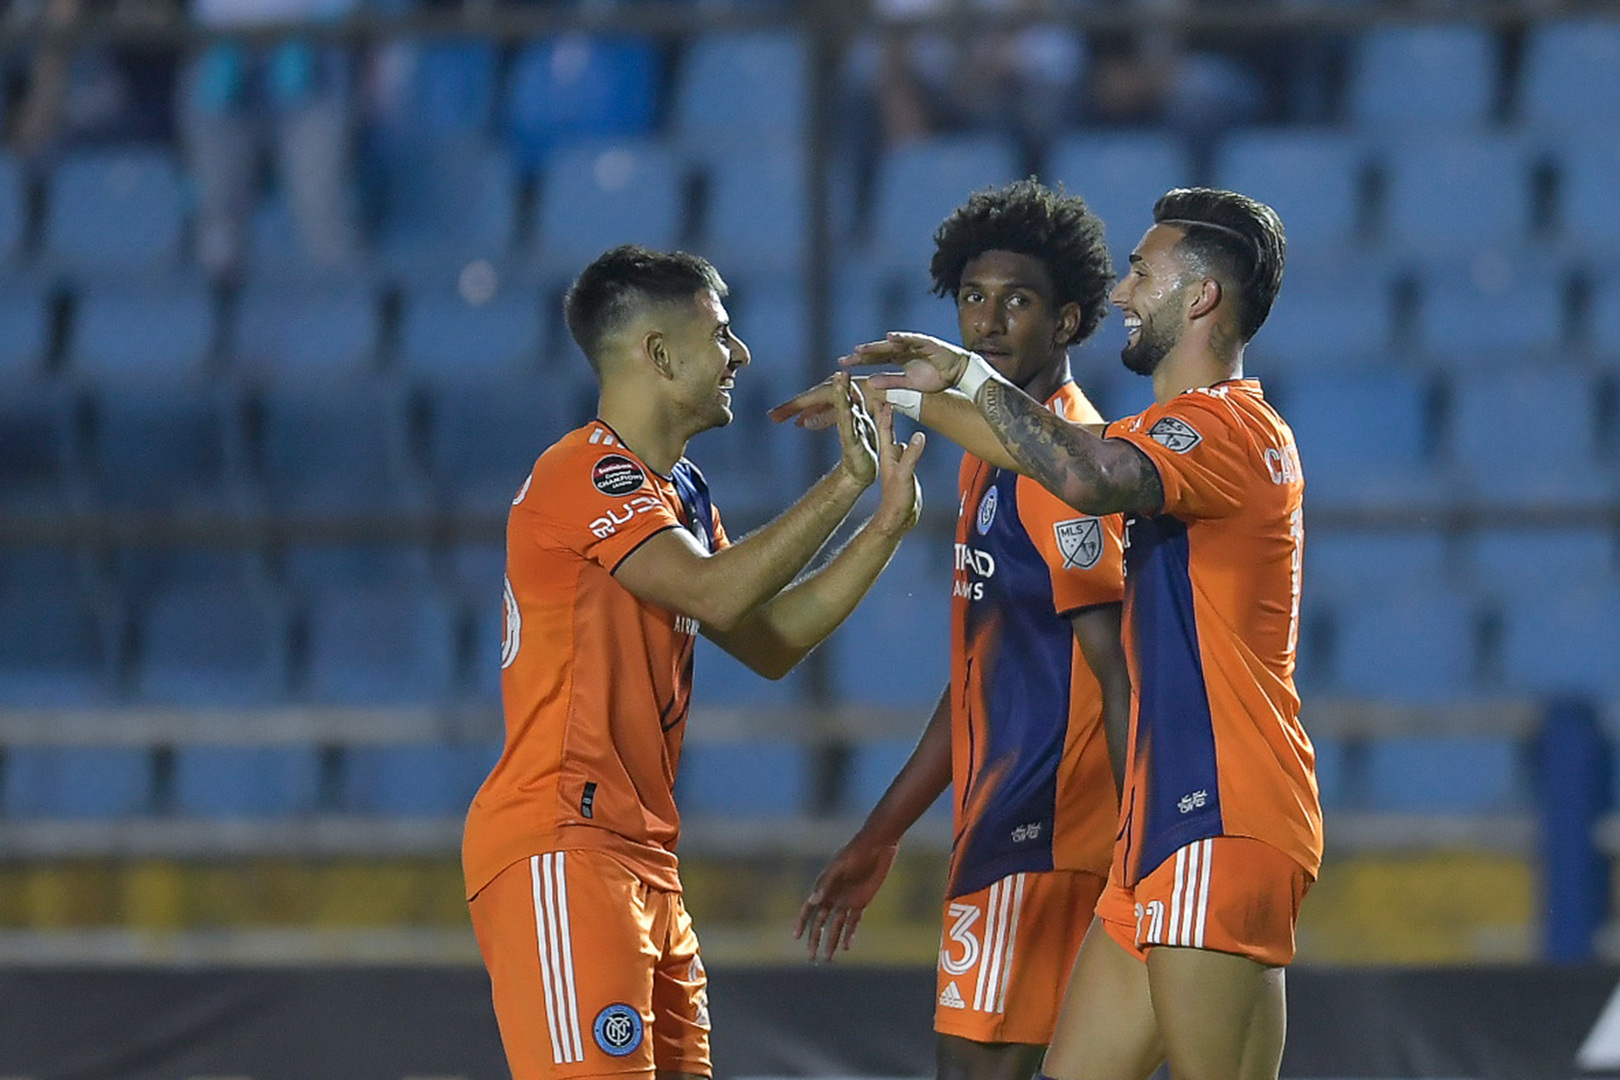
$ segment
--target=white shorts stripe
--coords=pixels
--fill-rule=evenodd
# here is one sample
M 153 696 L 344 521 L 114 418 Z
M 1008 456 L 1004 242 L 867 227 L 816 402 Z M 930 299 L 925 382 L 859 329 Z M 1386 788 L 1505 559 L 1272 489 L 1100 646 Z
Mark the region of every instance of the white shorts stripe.
M 1186 846 L 1183 850 L 1187 853 L 1185 885 L 1183 896 L 1181 923 L 1173 931 L 1177 944 L 1183 946 L 1192 946 L 1192 929 L 1197 909 L 1201 900 L 1198 888 L 1202 850 L 1200 841 Z
M 1194 946 L 1200 948 L 1204 947 L 1206 920 L 1210 889 L 1211 866 L 1213 850 L 1213 839 L 1207 839 L 1201 842 L 1204 849 L 1200 876 L 1199 899 L 1195 929 Z
M 1007 987 L 1010 980 L 1008 973 L 1012 964 L 1017 961 L 1016 950 L 1016 943 L 1025 887 L 1026 875 L 1020 872 L 1016 878 L 1016 886 L 1010 907 L 1010 926 L 1004 951 L 1005 959 L 994 1011 L 999 1014 L 1005 1012 L 1005 1003 Z
M 980 954 L 979 969 L 976 979 L 973 1009 L 977 1011 L 984 1011 L 987 988 L 997 941 L 997 928 L 1000 899 L 1003 887 L 1003 881 L 998 881 L 990 887 L 986 904 L 985 915 L 984 943 Z
M 561 969 L 565 991 L 566 1012 L 558 1020 L 563 1024 L 565 1037 L 570 1038 L 574 1061 L 583 1061 L 582 1039 L 579 1026 L 577 997 L 572 960 L 571 929 L 566 881 L 565 852 L 558 852 L 554 855 L 557 880 L 557 907 L 560 936 L 565 945 L 561 958 Z
M 993 948 L 987 949 L 985 964 L 987 971 L 983 1004 L 975 1006 L 986 1012 L 998 1012 L 995 1004 L 1005 980 L 1008 937 L 1008 927 L 1013 895 L 1013 883 L 1004 879 L 996 885 L 999 890 L 999 899 L 994 909 Z
M 1186 848 L 1176 850 L 1175 874 L 1169 914 L 1169 928 L 1170 940 L 1166 941 L 1159 937 L 1153 941 L 1157 944 L 1178 944 L 1175 937 L 1180 924 L 1186 864 Z
M 550 1041 L 554 1051 L 554 1063 L 563 1064 L 563 1048 L 558 1038 L 557 1007 L 551 974 L 551 955 L 548 910 L 545 900 L 541 869 L 541 856 L 532 856 L 530 860 L 531 877 L 537 936 L 538 956 L 545 1003 Z

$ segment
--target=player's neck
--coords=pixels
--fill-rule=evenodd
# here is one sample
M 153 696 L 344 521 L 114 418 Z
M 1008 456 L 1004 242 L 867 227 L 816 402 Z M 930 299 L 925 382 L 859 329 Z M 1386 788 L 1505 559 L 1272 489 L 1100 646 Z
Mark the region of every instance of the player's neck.
M 648 398 L 614 393 L 605 389 L 599 398 L 598 417 L 611 428 L 623 444 L 636 454 L 649 467 L 662 476 L 668 476 L 685 452 L 687 439 L 674 431 L 652 405 Z
M 1063 384 L 1072 378 L 1068 355 L 1065 351 L 1019 387 L 1033 399 L 1043 403 L 1049 400 Z
M 1243 377 L 1243 351 L 1240 345 L 1232 355 L 1222 356 L 1207 347 L 1186 347 L 1194 343 L 1183 341 L 1167 355 L 1154 371 L 1153 378 L 1155 401 L 1162 404 L 1188 391 Z

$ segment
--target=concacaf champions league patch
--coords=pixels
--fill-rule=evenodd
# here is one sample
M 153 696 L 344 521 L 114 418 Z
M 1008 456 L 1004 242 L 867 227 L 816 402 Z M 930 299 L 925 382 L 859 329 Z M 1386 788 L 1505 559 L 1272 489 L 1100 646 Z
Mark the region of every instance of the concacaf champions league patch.
M 622 496 L 638 490 L 646 481 L 645 473 L 637 463 L 621 455 L 611 454 L 598 459 L 592 470 L 592 483 L 598 491 L 608 496 Z
M 1103 535 L 1100 518 L 1094 517 L 1084 517 L 1055 523 L 1054 528 L 1057 542 L 1064 559 L 1063 569 L 1089 569 L 1096 565 L 1103 551 Z
M 643 1022 L 639 1013 L 627 1004 L 617 1003 L 606 1006 L 596 1016 L 593 1025 L 593 1033 L 596 1044 L 604 1052 L 615 1057 L 623 1057 L 633 1052 L 641 1043 L 643 1036 Z
M 1148 431 L 1149 436 L 1175 453 L 1184 454 L 1188 452 L 1201 442 L 1202 436 L 1189 424 L 1179 418 L 1166 416 L 1160 419 Z

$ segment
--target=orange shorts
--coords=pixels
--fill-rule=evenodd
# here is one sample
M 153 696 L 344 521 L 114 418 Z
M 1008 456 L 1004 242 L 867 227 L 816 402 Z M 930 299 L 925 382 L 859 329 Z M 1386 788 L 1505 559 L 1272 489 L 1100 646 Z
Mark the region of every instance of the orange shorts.
M 1016 873 L 1000 880 L 985 889 L 947 900 L 937 974 L 935 1028 L 938 1032 L 986 1043 L 1010 1042 L 1043 1045 L 1050 1041 L 1075 957 L 1104 883 L 1102 876 L 1074 871 Z
M 1144 962 L 1150 948 L 1159 945 L 1199 948 L 1243 956 L 1269 966 L 1287 965 L 1295 955 L 1294 933 L 1301 901 L 1313 882 L 1312 876 L 1281 851 L 1261 841 L 1243 837 L 1214 837 L 1184 845 L 1130 889 L 1111 877 L 1096 911 L 1109 935 Z
M 511 865 L 470 899 L 471 915 L 479 946 L 491 979 L 493 1001 L 502 1041 L 514 1080 L 667 1071 L 711 1075 L 706 978 L 693 929 L 679 894 L 651 889 L 612 856 L 591 849 L 544 853 Z

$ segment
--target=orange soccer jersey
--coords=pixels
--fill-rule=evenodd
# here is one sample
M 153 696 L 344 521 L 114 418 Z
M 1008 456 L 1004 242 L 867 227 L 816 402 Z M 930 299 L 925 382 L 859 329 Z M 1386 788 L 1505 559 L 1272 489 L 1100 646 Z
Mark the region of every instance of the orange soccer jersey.
M 615 855 L 653 888 L 678 890 L 675 850 L 679 827 L 673 789 L 691 690 L 696 625 L 688 618 L 639 600 L 614 580 L 612 571 L 644 542 L 663 529 L 685 527 L 715 551 L 728 543 L 700 473 L 684 458 L 668 478 L 658 475 L 625 447 L 605 423 L 594 421 L 560 440 L 542 454 L 509 511 L 502 686 L 507 733 L 503 753 L 475 798 L 466 823 L 462 858 L 469 898 L 511 864 L 537 853 L 565 849 L 600 849 Z
M 1185 844 L 1215 836 L 1250 837 L 1278 849 L 1314 877 L 1320 866 L 1322 827 L 1311 742 L 1299 722 L 1299 700 L 1293 683 L 1301 585 L 1303 476 L 1292 432 L 1264 398 L 1258 381 L 1235 380 L 1187 392 L 1107 427 L 1107 436 L 1128 439 L 1154 462 L 1162 482 L 1165 502 L 1159 514 L 1134 516 L 1127 523 L 1125 641 L 1134 687 L 1128 784 L 1116 860 L 1125 886 L 1134 885 Z
M 1118 819 L 1117 801 L 1102 724 L 1100 687 L 1074 637 L 1068 616 L 1083 608 L 1122 599 L 1120 516 L 1100 518 L 1078 513 L 1032 480 L 966 455 L 962 464 L 953 597 L 952 746 L 957 829 L 948 895 L 955 897 L 978 891 L 1012 873 L 1061 869 L 1106 875 Z M 1047 403 L 1056 413 L 1086 423 L 1100 418 L 1073 382 L 1062 385 Z

